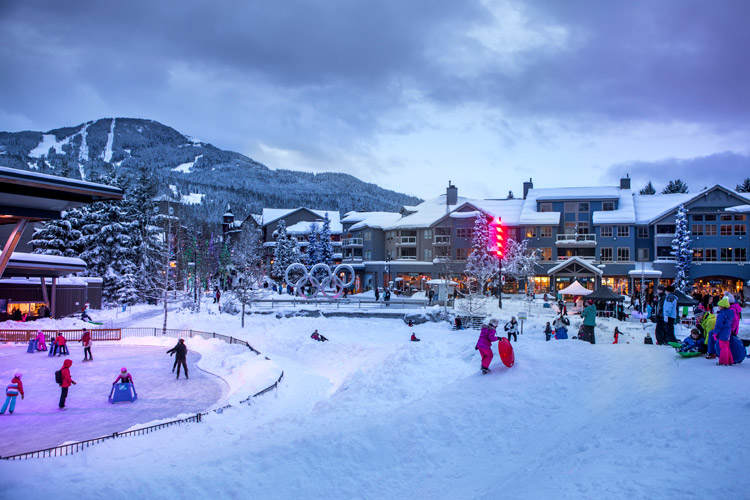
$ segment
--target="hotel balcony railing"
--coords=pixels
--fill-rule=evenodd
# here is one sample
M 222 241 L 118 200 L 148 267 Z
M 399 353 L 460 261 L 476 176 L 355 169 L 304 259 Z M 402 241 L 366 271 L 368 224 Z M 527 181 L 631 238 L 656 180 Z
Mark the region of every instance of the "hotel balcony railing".
M 401 256 L 396 260 L 417 260 L 416 254 L 415 256 Z
M 433 245 L 450 245 L 450 235 L 435 235 Z
M 363 246 L 363 239 L 361 238 L 346 238 L 342 240 L 342 242 L 343 246 L 347 247 L 354 246 Z
M 416 245 L 417 241 L 417 240 L 416 236 L 403 236 L 397 239 L 399 245 Z
M 596 234 L 558 234 L 556 238 L 556 246 L 596 246 Z
M 361 262 L 363 261 L 363 257 L 361 256 L 344 256 L 343 259 L 343 261 L 348 261 Z

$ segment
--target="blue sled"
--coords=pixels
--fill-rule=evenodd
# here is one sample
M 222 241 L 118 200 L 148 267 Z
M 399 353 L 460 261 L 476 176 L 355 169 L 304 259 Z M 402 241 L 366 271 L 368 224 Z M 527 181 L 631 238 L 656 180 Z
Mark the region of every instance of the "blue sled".
M 113 385 L 109 396 L 108 401 L 113 404 L 117 402 L 134 402 L 137 398 L 137 394 L 133 385 L 129 383 L 118 383 Z
M 55 340 L 50 346 L 48 356 L 51 357 L 53 356 L 56 350 L 57 344 Z
M 28 353 L 34 353 L 36 348 L 36 338 L 30 340 L 28 345 L 27 352 Z

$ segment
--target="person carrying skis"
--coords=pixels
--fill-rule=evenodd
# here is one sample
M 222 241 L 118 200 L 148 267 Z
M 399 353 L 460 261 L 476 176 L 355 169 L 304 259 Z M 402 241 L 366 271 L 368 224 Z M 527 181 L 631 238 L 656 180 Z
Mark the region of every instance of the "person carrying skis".
M 509 322 L 505 324 L 504 329 L 507 333 L 508 341 L 511 342 L 511 335 L 514 340 L 512 341 L 517 342 L 518 324 L 514 315 Z
M 174 373 L 176 367 L 177 373 L 176 379 L 179 379 L 180 373 L 180 367 L 184 367 L 185 379 L 188 379 L 188 368 L 186 362 L 187 348 L 184 339 L 179 339 L 178 343 L 171 349 L 167 351 L 167 354 L 175 355 L 175 362 L 172 371 Z
M 123 367 L 120 373 L 112 385 L 114 385 L 118 383 L 128 383 L 133 384 L 132 374 L 128 373 L 127 368 Z
M 24 399 L 24 394 L 23 385 L 21 381 L 22 373 L 17 372 L 6 389 L 6 400 L 1 409 L 0 410 L 0 414 L 4 414 L 9 405 L 9 414 L 13 414 L 15 407 L 17 397 L 20 393 L 22 399 Z
M 61 388 L 61 393 L 59 403 L 59 409 L 64 410 L 69 388 L 71 385 L 76 385 L 76 382 L 72 380 L 70 372 L 70 368 L 74 362 L 70 359 L 65 359 L 61 370 L 61 378 L 62 380 L 60 384 Z
M 91 347 L 92 341 L 90 332 L 85 328 L 83 328 L 83 333 L 82 337 L 80 341 L 84 348 L 84 356 L 85 356 L 83 361 L 93 361 L 93 357 L 91 353 Z
M 493 357 L 493 353 L 491 343 L 500 340 L 496 335 L 496 329 L 499 323 L 498 319 L 492 318 L 487 325 L 482 325 L 479 338 L 475 347 L 475 350 L 479 350 L 481 357 L 481 370 L 484 375 L 491 371 L 489 367 Z

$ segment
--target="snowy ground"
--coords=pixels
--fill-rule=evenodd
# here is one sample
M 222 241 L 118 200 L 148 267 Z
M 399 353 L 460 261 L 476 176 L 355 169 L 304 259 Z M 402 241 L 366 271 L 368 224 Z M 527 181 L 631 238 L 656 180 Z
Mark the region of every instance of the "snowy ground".
M 6 497 L 65 498 L 104 494 L 111 498 L 385 498 L 564 498 L 748 498 L 743 480 L 750 455 L 742 443 L 743 423 L 750 407 L 750 364 L 722 368 L 703 358 L 680 359 L 671 348 L 643 345 L 640 324 L 599 320 L 596 346 L 573 340 L 545 342 L 542 329 L 554 314 L 535 305 L 515 348 L 517 364 L 508 370 L 495 357 L 492 374 L 480 376 L 475 331 L 451 332 L 447 324 L 426 323 L 410 329 L 399 319 L 311 318 L 278 319 L 273 315 L 250 316 L 243 331 L 237 317 L 214 314 L 210 308 L 199 315 L 171 313 L 169 327 L 213 331 L 246 339 L 286 373 L 279 390 L 193 424 L 138 437 L 108 441 L 72 457 L 0 463 L 0 489 Z M 523 302 L 506 301 L 500 325 L 524 308 Z M 616 324 L 629 334 L 623 344 L 611 345 L 611 332 Z M 331 340 L 322 344 L 308 338 L 316 328 Z M 243 373 L 243 365 L 235 363 L 228 373 Z M 423 340 L 417 343 L 407 341 L 412 330 Z M 111 485 L 115 474 L 128 479 Z M 142 325 L 154 326 L 155 318 L 142 320 Z M 211 363 L 222 366 L 218 353 Z

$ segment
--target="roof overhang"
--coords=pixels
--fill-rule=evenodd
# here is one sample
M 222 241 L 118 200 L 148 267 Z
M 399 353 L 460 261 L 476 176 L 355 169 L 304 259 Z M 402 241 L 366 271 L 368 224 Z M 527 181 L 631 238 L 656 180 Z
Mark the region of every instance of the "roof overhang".
M 85 261 L 75 258 L 16 252 L 12 253 L 2 277 L 60 277 L 69 275 L 74 273 L 86 271 L 87 267 Z

